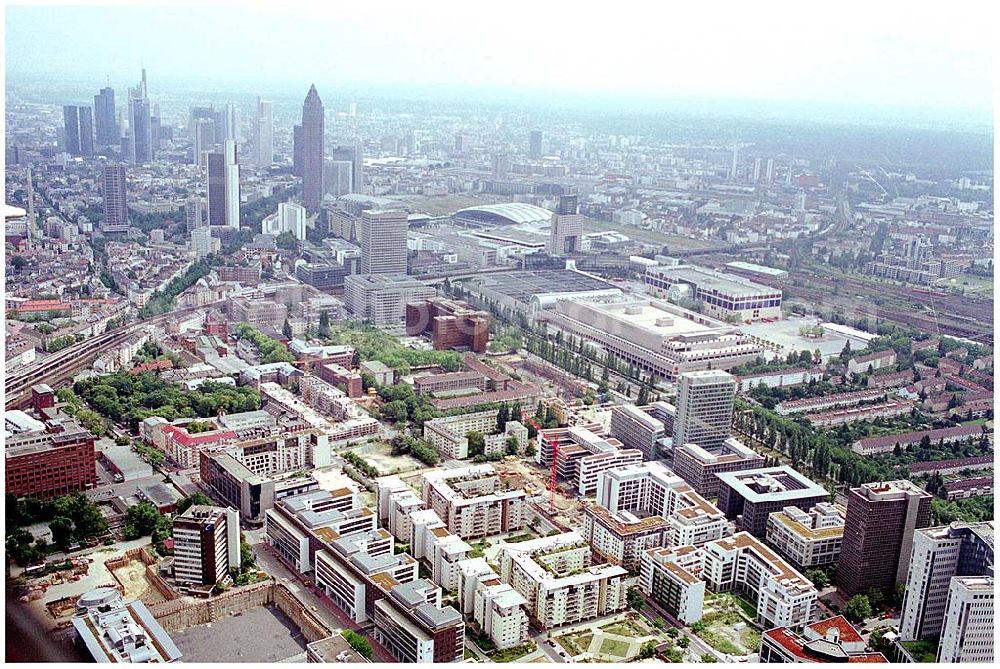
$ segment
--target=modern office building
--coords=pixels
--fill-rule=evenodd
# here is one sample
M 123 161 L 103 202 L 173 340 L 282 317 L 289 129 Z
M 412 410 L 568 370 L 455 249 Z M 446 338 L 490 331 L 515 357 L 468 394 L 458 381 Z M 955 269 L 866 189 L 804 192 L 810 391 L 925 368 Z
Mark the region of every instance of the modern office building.
M 584 219 L 582 215 L 578 213 L 577 195 L 561 196 L 558 213 L 552 216 L 550 224 L 549 253 L 559 255 L 574 253 L 580 250 L 580 246 L 583 236 L 583 225 Z
M 407 274 L 407 244 L 408 216 L 405 211 L 395 211 L 366 209 L 361 214 L 359 229 L 362 254 L 361 267 L 361 274 Z
M 674 265 L 649 267 L 642 278 L 646 284 L 667 294 L 687 297 L 701 303 L 705 313 L 716 318 L 742 321 L 754 321 L 770 318 L 781 318 L 782 290 L 756 283 L 742 277 L 690 265 Z
M 906 580 L 915 530 L 929 527 L 932 496 L 918 486 L 907 480 L 886 482 L 864 484 L 849 491 L 841 556 L 837 571 L 837 587 L 845 598 L 867 593 L 872 587 L 889 594 L 897 583 Z
M 408 336 L 430 335 L 435 350 L 466 349 L 479 353 L 485 353 L 489 338 L 489 313 L 472 309 L 467 303 L 439 297 L 433 297 L 423 301 L 406 304 L 406 332 Z
M 115 146 L 119 144 L 121 135 L 118 127 L 114 88 L 106 87 L 100 90 L 99 94 L 94 97 L 95 125 L 97 144 L 103 146 Z
M 992 663 L 994 659 L 995 633 L 995 582 L 993 576 L 960 576 L 952 579 L 949 587 L 944 616 L 944 621 L 936 661 L 940 663 L 959 663 L 963 662 Z
M 122 165 L 115 165 L 109 164 L 104 166 L 102 189 L 103 198 L 104 218 L 101 224 L 101 228 L 104 233 L 123 233 L 128 231 L 129 227 L 126 176 L 126 167 Z
M 759 468 L 764 462 L 764 458 L 735 438 L 729 438 L 723 444 L 722 449 L 712 453 L 695 444 L 674 444 L 672 469 L 695 489 L 700 494 L 709 498 L 717 498 L 719 491 L 719 474 L 727 472 L 735 472 Z
M 529 138 L 529 157 L 533 159 L 539 159 L 542 155 L 542 144 L 543 136 L 541 130 L 531 130 Z
M 355 142 L 337 145 L 331 150 L 331 158 L 335 161 L 346 161 L 351 163 L 351 193 L 362 193 L 364 184 L 363 169 L 363 153 L 362 148 L 359 142 Z
M 143 164 L 151 161 L 154 157 L 152 143 L 151 110 L 147 92 L 146 72 L 143 67 L 141 81 L 137 87 L 129 89 L 128 111 L 129 115 L 129 127 L 128 131 L 129 161 L 134 164 Z
M 766 542 L 798 569 L 806 570 L 835 563 L 839 559 L 842 542 L 846 510 L 842 505 L 823 502 L 806 511 L 794 506 L 788 506 L 779 511 L 770 514 L 767 521 Z
M 526 599 L 525 608 L 540 630 L 583 622 L 622 611 L 626 606 L 626 570 L 622 566 L 593 563 L 590 547 L 578 532 L 569 532 L 518 543 L 502 545 L 500 557 L 502 581 L 510 585 Z
M 675 445 L 695 444 L 710 452 L 720 449 L 731 434 L 733 409 L 737 383 L 735 377 L 721 370 L 704 370 L 700 371 L 681 373 L 679 383 L 676 421 L 673 436 Z
M 903 642 L 940 637 L 945 621 L 945 610 L 952 582 L 961 577 L 993 576 L 993 521 L 977 523 L 953 523 L 948 526 L 918 529 L 914 532 L 898 635 Z
M 330 195 L 336 198 L 354 192 L 352 184 L 353 182 L 353 171 L 354 163 L 349 160 L 341 160 L 327 159 L 324 164 L 324 195 Z
M 240 568 L 240 537 L 239 514 L 235 509 L 218 507 L 193 505 L 173 520 L 174 560 L 174 577 L 180 584 L 211 585 L 225 581 L 230 577 L 230 570 Z
M 256 114 L 254 118 L 254 147 L 255 163 L 257 168 L 263 170 L 269 169 L 273 162 L 274 149 L 273 136 L 273 103 L 268 100 L 263 100 L 258 96 L 256 106 Z
M 117 588 L 111 587 L 101 587 L 83 594 L 76 602 L 75 614 L 71 619 L 76 641 L 96 663 L 163 663 L 178 662 L 183 655 L 168 634 L 141 600 L 136 600 L 126 604 Z
M 207 157 L 208 172 L 207 181 L 208 203 L 208 215 L 210 227 L 224 227 L 240 229 L 240 174 L 235 140 L 225 140 L 222 152 L 209 153 Z
M 718 505 L 728 519 L 735 519 L 737 531 L 745 531 L 759 538 L 765 538 L 769 515 L 781 511 L 786 507 L 793 506 L 805 511 L 820 503 L 828 500 L 829 494 L 827 490 L 788 466 L 783 466 L 717 474 L 720 482 Z
M 314 85 L 311 85 L 303 104 L 302 115 L 300 150 L 301 154 L 301 167 L 303 190 L 303 204 L 309 212 L 318 212 L 323 193 L 324 147 L 324 107 Z
M 435 290 L 419 281 L 402 274 L 361 274 L 344 277 L 344 303 L 349 313 L 357 319 L 370 322 L 377 327 L 392 327 L 402 330 L 405 325 L 405 305 L 418 300 L 425 300 L 435 295 Z
M 71 155 L 77 156 L 82 155 L 81 148 L 80 111 L 83 108 L 75 106 L 63 106 L 63 113 L 64 127 L 63 134 L 65 151 Z
M 50 498 L 81 491 L 97 486 L 96 461 L 93 435 L 67 416 L 60 415 L 55 422 L 33 422 L 15 430 L 11 430 L 9 420 L 5 444 L 5 491 L 20 497 Z
M 634 405 L 617 405 L 612 408 L 610 428 L 611 434 L 622 442 L 627 448 L 642 450 L 644 460 L 653 460 L 658 456 L 656 443 L 666 435 L 666 429 L 664 423 L 655 418 L 646 411 Z
M 500 477 L 492 465 L 484 464 L 454 469 L 433 470 L 424 474 L 422 478 L 422 498 L 426 508 L 434 510 L 444 523 L 448 531 L 464 539 L 477 539 L 522 529 L 526 521 L 525 516 L 526 495 L 522 489 L 505 489 Z

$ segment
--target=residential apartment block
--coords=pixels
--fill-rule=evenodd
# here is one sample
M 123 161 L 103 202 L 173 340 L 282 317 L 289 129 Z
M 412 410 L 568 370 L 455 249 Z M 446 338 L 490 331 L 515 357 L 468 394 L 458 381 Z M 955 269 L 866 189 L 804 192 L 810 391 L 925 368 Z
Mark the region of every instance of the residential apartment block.
M 806 570 L 835 563 L 839 559 L 843 536 L 846 508 L 841 505 L 824 502 L 820 502 L 806 512 L 795 506 L 786 506 L 780 511 L 771 513 L 768 517 L 766 531 L 766 542 L 798 569 Z

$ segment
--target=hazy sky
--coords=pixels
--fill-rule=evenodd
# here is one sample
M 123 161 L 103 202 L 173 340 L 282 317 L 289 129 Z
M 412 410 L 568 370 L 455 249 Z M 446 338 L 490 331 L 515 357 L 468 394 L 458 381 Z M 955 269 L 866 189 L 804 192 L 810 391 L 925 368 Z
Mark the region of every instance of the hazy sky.
M 141 61 L 149 71 L 153 96 L 157 79 L 260 85 L 307 86 L 309 82 L 358 89 L 396 85 L 492 88 L 499 90 L 638 95 L 660 98 L 709 98 L 949 109 L 988 114 L 992 106 L 995 16 L 987 3 L 967 2 L 921 4 L 868 1 L 806 2 L 636 2 L 621 0 L 600 3 L 536 0 L 387 2 L 356 0 L 319 3 L 289 1 L 267 5 L 242 3 L 96 6 L 92 5 L 6 7 L 6 68 L 12 79 L 35 73 L 128 82 L 136 81 Z

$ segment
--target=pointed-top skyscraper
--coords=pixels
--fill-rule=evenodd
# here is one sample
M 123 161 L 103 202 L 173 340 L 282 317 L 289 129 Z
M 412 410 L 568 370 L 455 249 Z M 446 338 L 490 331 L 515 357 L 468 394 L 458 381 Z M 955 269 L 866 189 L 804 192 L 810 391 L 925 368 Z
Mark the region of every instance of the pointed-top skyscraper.
M 301 140 L 301 149 L 303 192 L 303 205 L 311 212 L 318 212 L 323 192 L 324 142 L 324 108 L 315 86 L 312 84 L 303 104 Z

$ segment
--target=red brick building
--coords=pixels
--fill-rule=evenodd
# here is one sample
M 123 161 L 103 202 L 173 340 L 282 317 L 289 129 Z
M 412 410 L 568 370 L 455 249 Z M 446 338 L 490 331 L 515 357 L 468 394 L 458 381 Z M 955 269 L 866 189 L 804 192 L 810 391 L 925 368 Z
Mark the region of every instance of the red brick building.
M 445 350 L 458 348 L 471 350 L 478 353 L 485 353 L 489 338 L 489 316 L 486 312 L 473 310 L 467 303 L 443 298 L 433 297 L 424 301 L 406 304 L 406 335 L 413 336 L 430 334 L 435 350 Z
M 362 396 L 363 392 L 363 384 L 361 376 L 358 372 L 352 371 L 342 366 L 332 362 L 326 362 L 322 363 L 318 363 L 315 368 L 315 373 L 318 378 L 337 387 L 342 388 L 347 395 L 352 398 L 358 398 Z
M 60 431 L 28 432 L 13 435 L 6 440 L 5 456 L 6 460 L 5 481 L 5 491 L 21 497 L 50 498 L 91 488 L 97 485 L 95 448 L 93 435 L 74 422 L 64 422 L 56 428 L 49 426 L 49 430 L 56 429 Z

